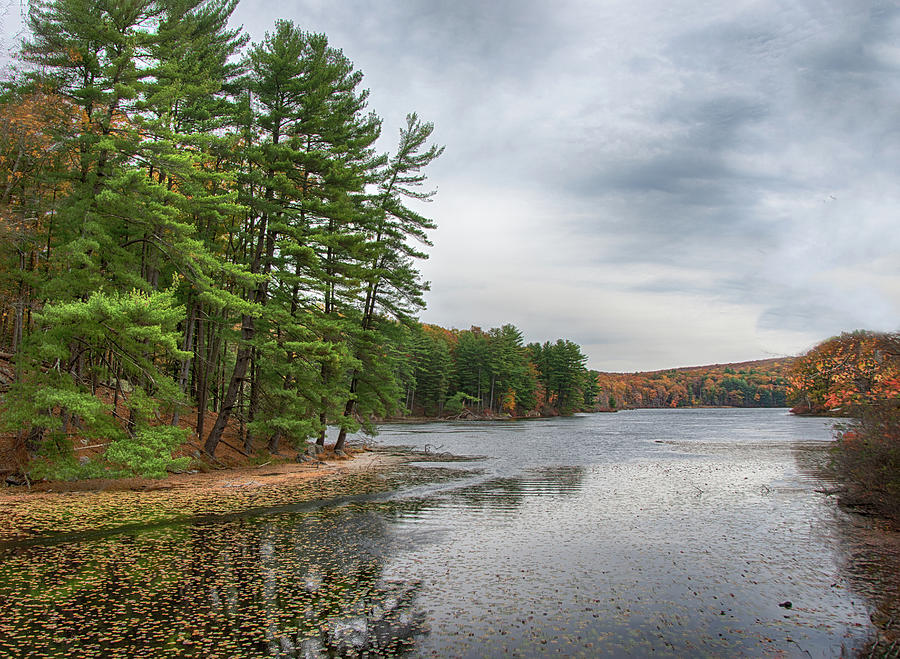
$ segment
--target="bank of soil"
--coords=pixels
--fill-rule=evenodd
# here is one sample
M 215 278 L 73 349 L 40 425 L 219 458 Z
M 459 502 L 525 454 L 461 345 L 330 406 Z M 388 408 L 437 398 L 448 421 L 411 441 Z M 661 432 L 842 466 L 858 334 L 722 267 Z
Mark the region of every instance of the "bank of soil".
M 347 457 L 337 457 L 329 449 L 316 460 L 305 462 L 298 462 L 286 455 L 274 456 L 258 465 L 253 465 L 237 456 L 231 456 L 219 466 L 212 468 L 202 464 L 203 469 L 192 468 L 182 473 L 173 473 L 162 479 L 135 477 L 111 479 L 96 479 L 69 481 L 39 481 L 26 486 L 0 488 L 0 501 L 14 493 L 28 492 L 35 494 L 45 492 L 111 491 L 198 490 L 241 487 L 246 488 L 263 488 L 282 485 L 344 473 L 353 473 L 361 470 L 379 468 L 400 460 L 401 456 L 364 448 L 347 449 Z
M 197 517 L 211 517 L 238 513 L 249 509 L 282 506 L 354 494 L 389 490 L 396 485 L 391 478 L 402 471 L 404 465 L 420 456 L 416 453 L 393 448 L 355 448 L 347 458 L 336 458 L 327 452 L 322 460 L 311 462 L 275 462 L 195 473 L 174 474 L 159 480 L 137 478 L 37 483 L 30 489 L 23 486 L 0 487 L 0 544 L 63 534 L 73 534 L 166 523 Z

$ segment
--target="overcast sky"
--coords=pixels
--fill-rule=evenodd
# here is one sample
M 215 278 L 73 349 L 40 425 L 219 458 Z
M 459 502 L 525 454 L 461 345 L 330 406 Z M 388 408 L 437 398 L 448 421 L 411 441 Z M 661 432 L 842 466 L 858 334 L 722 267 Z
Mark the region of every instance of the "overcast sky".
M 428 171 L 438 195 L 425 211 L 439 223 L 430 259 L 421 268 L 432 286 L 422 321 L 458 328 L 515 323 L 530 340 L 568 338 L 582 345 L 593 369 L 629 371 L 793 355 L 844 329 L 900 329 L 900 11 L 896 2 L 868 0 L 446 0 L 307 0 L 278 3 L 242 0 L 234 17 L 256 41 L 282 17 L 308 30 L 324 32 L 364 72 L 372 109 L 385 119 L 382 149 L 391 149 L 407 111 L 436 123 L 435 138 L 447 151 Z M 0 0 L 6 43 L 17 21 L 4 19 Z

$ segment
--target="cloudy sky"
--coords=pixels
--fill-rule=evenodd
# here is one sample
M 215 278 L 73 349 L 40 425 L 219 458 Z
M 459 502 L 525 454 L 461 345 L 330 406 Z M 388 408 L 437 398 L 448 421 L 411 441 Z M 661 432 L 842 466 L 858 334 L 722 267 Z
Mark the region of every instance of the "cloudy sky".
M 450 327 L 517 325 L 529 340 L 568 338 L 582 345 L 593 369 L 643 370 L 795 354 L 844 329 L 900 329 L 900 7 L 888 0 L 302 0 L 277 3 L 243 0 L 233 19 L 258 40 L 280 17 L 323 33 L 364 72 L 372 109 L 385 119 L 383 149 L 391 149 L 407 111 L 436 123 L 435 138 L 447 151 L 428 171 L 439 196 L 425 211 L 439 223 L 429 261 L 421 268 L 433 285 L 422 320 Z M 16 31 L 19 2 L 0 0 L 4 39 Z

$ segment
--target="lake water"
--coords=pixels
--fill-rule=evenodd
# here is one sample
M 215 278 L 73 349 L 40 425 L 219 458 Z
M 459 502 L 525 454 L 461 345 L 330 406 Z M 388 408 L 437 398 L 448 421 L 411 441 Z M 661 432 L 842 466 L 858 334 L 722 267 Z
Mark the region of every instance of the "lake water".
M 0 547 L 0 656 L 72 656 L 321 657 L 353 654 L 458 657 L 509 656 L 849 657 L 872 637 L 879 587 L 852 569 L 854 524 L 823 492 L 819 472 L 831 434 L 828 420 L 791 417 L 786 410 L 700 410 L 643 410 L 528 421 L 390 425 L 382 428 L 377 444 L 415 447 L 436 454 L 484 456 L 478 461 L 421 463 L 436 474 L 435 482 L 415 482 L 393 493 L 344 498 L 332 505 L 257 511 L 219 519 L 168 524 Z

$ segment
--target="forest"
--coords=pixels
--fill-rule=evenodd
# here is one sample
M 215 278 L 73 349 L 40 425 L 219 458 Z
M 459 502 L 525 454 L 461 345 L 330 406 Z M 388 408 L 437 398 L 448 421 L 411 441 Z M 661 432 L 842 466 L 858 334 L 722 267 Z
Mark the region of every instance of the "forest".
M 373 428 L 374 421 L 414 410 L 431 415 L 474 409 L 479 413 L 568 413 L 581 407 L 589 390 L 580 347 L 567 341 L 524 346 L 520 331 L 509 325 L 490 330 L 446 331 L 417 323 L 427 285 L 415 263 L 426 257 L 434 222 L 422 213 L 433 196 L 425 171 L 444 149 L 432 141 L 433 125 L 410 112 L 391 153 L 376 151 L 383 121 L 368 108 L 362 73 L 325 37 L 279 20 L 258 44 L 227 24 L 237 0 L 136 0 L 122 4 L 56 0 L 29 5 L 29 31 L 16 68 L 0 82 L 0 288 L 6 301 L 0 324 L 6 461 L 21 470 L 74 477 L 131 473 L 159 476 L 187 465 L 184 442 L 213 459 L 222 441 L 247 454 L 304 446 L 310 438 L 323 448 L 328 425 L 339 427 L 334 452 L 341 454 L 348 433 Z
M 552 342 L 524 344 L 522 332 L 510 323 L 484 332 L 480 327 L 459 331 L 426 324 L 413 327 L 409 349 L 412 369 L 405 380 L 406 388 L 402 407 L 412 413 L 430 417 L 465 414 L 492 415 L 503 414 L 516 417 L 567 414 L 592 408 L 596 399 L 596 371 L 588 371 L 585 366 L 586 358 L 577 344 L 563 338 Z
M 601 373 L 597 375 L 598 400 L 610 409 L 715 406 L 744 407 L 785 407 L 788 402 L 789 377 L 793 358 L 780 358 L 730 364 L 723 364 L 634 373 Z

